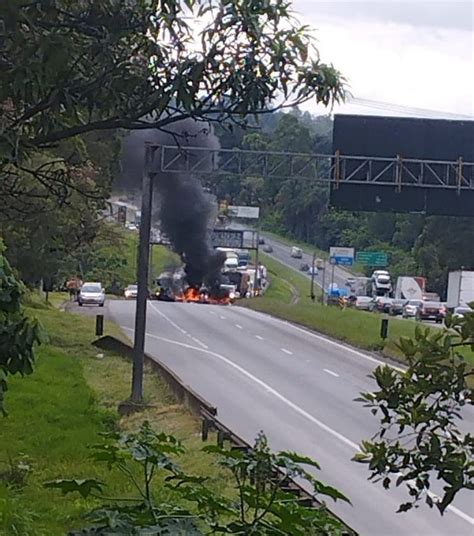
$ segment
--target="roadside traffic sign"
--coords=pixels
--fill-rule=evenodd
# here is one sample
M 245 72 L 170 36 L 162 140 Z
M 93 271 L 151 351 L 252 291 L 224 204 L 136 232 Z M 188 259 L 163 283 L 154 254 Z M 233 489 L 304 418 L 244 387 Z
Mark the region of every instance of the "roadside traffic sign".
M 370 266 L 379 267 L 383 267 L 387 266 L 388 262 L 388 256 L 386 252 L 378 251 L 372 252 L 374 251 L 361 251 L 357 253 L 356 260 L 358 263 Z
M 352 266 L 354 259 L 354 248 L 340 247 L 330 247 L 330 253 L 329 251 L 330 261 L 331 264 L 339 265 Z

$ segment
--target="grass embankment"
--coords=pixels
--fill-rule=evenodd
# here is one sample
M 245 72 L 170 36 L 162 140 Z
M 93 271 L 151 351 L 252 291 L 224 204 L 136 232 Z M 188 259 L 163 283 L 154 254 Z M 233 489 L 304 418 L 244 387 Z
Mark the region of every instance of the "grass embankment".
M 271 279 L 270 286 L 265 295 L 257 299 L 245 300 L 244 305 L 257 310 L 297 323 L 358 347 L 362 349 L 379 352 L 385 356 L 403 360 L 403 356 L 397 347 L 397 343 L 402 336 L 413 337 L 417 323 L 412 321 L 390 318 L 389 325 L 389 336 L 384 342 L 380 337 L 380 328 L 381 314 L 364 312 L 349 308 L 343 309 L 333 306 L 325 306 L 318 302 L 312 302 L 310 298 L 310 279 L 263 254 L 262 261 L 267 267 Z M 298 303 L 292 303 L 291 287 L 296 288 L 300 296 Z M 474 364 L 474 353 L 466 352 L 466 359 Z M 321 294 L 321 289 L 315 286 L 315 293 L 318 298 Z M 321 280 L 321 275 L 316 276 Z
M 124 253 L 127 263 L 124 269 L 123 279 L 128 281 L 133 284 L 136 279 L 136 268 L 138 245 L 138 233 L 136 232 L 123 229 L 124 249 Z M 154 244 L 150 251 L 151 259 L 151 265 L 152 277 L 156 277 L 167 268 L 171 266 L 180 266 L 181 264 L 178 256 L 170 250 L 164 246 Z
M 147 371 L 145 377 L 145 394 L 153 408 L 133 416 L 119 419 L 116 413 L 117 404 L 129 396 L 131 365 L 120 357 L 97 349 L 90 344 L 94 339 L 94 318 L 68 314 L 38 303 L 30 312 L 39 318 L 49 332 L 50 343 L 40 349 L 37 367 L 33 375 L 24 378 L 12 377 L 6 400 L 9 417 L 0 419 L 0 534 L 7 536 L 59 536 L 82 524 L 81 515 L 99 504 L 91 500 L 86 503 L 73 495 L 64 497 L 57 492 L 43 488 L 42 482 L 55 478 L 90 477 L 98 478 L 108 483 L 106 495 L 134 495 L 132 486 L 120 476 L 91 460 L 88 446 L 100 442 L 99 433 L 119 427 L 124 430 L 137 429 L 143 420 L 148 419 L 156 429 L 171 433 L 183 441 L 187 448 L 187 454 L 178 462 L 193 474 L 208 475 L 216 489 L 225 489 L 226 479 L 211 457 L 202 453 L 198 421 L 183 407 L 175 404 L 167 388 L 155 373 Z M 9 457 L 15 466 L 22 458 L 32 469 L 24 487 L 16 489 L 11 486 L 12 478 L 6 474 Z M 108 323 L 105 333 L 118 336 L 118 327 Z M 103 358 L 96 357 L 99 353 L 104 354 Z M 157 489 L 156 494 L 164 493 Z

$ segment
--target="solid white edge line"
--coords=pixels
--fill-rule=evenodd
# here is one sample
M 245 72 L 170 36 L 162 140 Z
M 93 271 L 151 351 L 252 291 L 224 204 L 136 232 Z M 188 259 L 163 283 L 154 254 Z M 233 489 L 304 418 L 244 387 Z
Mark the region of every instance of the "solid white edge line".
M 324 371 L 329 374 L 335 377 L 339 377 L 339 374 L 338 374 L 334 372 L 329 369 L 324 368 L 323 371 Z
M 216 358 L 236 370 L 271 394 L 298 413 L 324 430 L 355 450 L 359 450 L 358 445 L 343 435 L 322 422 L 302 408 L 285 397 L 265 382 L 221 354 L 194 346 L 186 343 L 169 339 L 148 333 L 145 336 L 158 340 L 207 354 Z M 119 326 L 124 330 L 133 332 L 133 329 L 123 326 Z
M 284 396 L 269 385 L 243 368 L 222 355 L 212 351 L 151 334 L 146 332 L 146 336 L 172 344 L 207 354 L 217 358 L 236 370 L 263 388 L 268 393 L 270 393 L 293 410 L 340 441 L 358 452 L 359 448 L 357 444 L 342 434 L 333 429 Z M 446 508 L 468 523 L 474 526 L 474 519 L 464 512 L 451 505 Z M 134 330 L 125 326 L 119 326 L 124 330 L 134 332 Z M 437 497 L 434 493 L 432 497 Z
M 151 308 L 158 314 L 167 321 L 174 327 L 183 334 L 188 336 L 205 349 L 208 349 L 208 346 L 201 341 L 197 338 L 188 333 L 187 331 L 182 328 L 172 320 L 165 314 L 157 308 L 154 304 L 150 303 Z
M 303 328 L 294 324 L 289 321 L 275 317 L 269 314 L 251 309 L 243 307 L 238 308 L 245 314 L 260 316 L 264 317 L 275 323 L 282 323 L 300 332 L 336 347 L 347 351 L 364 359 L 380 365 L 386 365 L 400 372 L 405 372 L 405 369 L 387 362 L 382 361 L 376 358 L 361 352 L 351 347 L 333 340 L 323 335 L 318 334 L 308 329 Z

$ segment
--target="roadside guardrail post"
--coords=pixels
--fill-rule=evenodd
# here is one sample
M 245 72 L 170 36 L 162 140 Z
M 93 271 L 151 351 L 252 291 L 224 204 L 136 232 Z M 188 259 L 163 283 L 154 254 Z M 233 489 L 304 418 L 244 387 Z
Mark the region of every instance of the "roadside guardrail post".
M 96 336 L 101 336 L 103 335 L 104 319 L 104 315 L 100 314 L 98 315 L 96 315 L 96 329 L 95 334 L 96 332 Z
M 210 424 L 209 420 L 205 417 L 203 417 L 202 422 L 202 441 L 207 441 L 208 437 L 209 427 Z
M 388 318 L 382 318 L 381 321 L 380 332 L 380 336 L 382 339 L 386 339 L 388 335 L 388 328 L 389 322 Z

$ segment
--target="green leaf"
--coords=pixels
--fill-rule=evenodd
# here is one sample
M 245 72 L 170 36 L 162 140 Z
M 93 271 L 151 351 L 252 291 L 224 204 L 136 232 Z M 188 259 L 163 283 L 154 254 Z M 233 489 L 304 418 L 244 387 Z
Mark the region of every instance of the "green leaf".
M 84 499 L 91 495 L 95 491 L 101 493 L 105 484 L 97 479 L 58 479 L 43 483 L 45 488 L 57 489 L 61 490 L 62 494 L 65 495 L 71 493 L 79 493 Z

